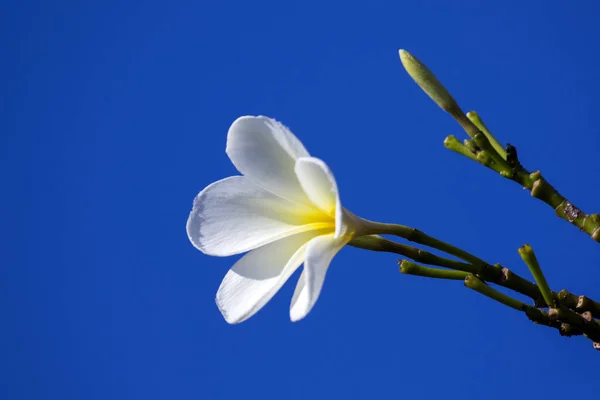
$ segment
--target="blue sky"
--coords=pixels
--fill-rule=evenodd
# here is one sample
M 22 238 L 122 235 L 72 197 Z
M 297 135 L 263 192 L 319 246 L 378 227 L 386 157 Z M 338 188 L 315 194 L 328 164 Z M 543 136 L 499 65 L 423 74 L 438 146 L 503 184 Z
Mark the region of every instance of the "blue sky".
M 179 399 L 432 398 L 585 397 L 597 393 L 599 356 L 583 338 L 567 339 L 455 283 L 400 275 L 395 256 L 346 248 L 334 259 L 321 297 L 311 314 L 298 324 L 288 321 L 294 277 L 260 313 L 241 325 L 228 326 L 213 301 L 220 281 L 237 257 L 211 258 L 194 249 L 186 237 L 185 222 L 194 197 L 206 184 L 236 173 L 224 152 L 227 127 L 240 115 L 265 114 L 286 123 L 301 139 L 312 154 L 325 160 L 335 173 L 345 207 L 366 218 L 411 225 L 528 276 L 516 250 L 524 243 L 532 244 L 552 287 L 600 297 L 600 247 L 514 184 L 442 147 L 446 134 L 463 135 L 459 127 L 418 89 L 401 68 L 396 49 L 407 48 L 430 66 L 466 110 L 476 109 L 499 139 L 517 146 L 523 165 L 541 172 L 585 212 L 600 212 L 600 130 L 598 122 L 600 7 L 596 1 L 411 2 L 221 1 L 109 1 L 7 1 L 0 6 L 1 57 L 1 104 L 2 238 L 0 395 L 7 399 Z

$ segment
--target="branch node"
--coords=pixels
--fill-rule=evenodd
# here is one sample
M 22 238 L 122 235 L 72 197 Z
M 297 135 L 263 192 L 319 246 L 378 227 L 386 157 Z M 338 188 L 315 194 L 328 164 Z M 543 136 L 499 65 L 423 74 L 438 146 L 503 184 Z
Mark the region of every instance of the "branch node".
M 559 332 L 561 336 L 565 336 L 568 337 L 582 335 L 582 332 L 575 328 L 571 325 L 567 323 L 562 323 L 559 328 Z

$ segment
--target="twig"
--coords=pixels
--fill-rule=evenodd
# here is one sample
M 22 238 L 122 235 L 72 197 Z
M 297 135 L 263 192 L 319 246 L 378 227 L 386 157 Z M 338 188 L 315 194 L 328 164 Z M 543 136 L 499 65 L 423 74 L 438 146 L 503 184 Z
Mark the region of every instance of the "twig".
M 446 138 L 445 145 L 452 150 L 473 160 L 473 154 L 478 162 L 492 169 L 504 177 L 518 183 L 523 187 L 531 191 L 531 196 L 539 199 L 554 209 L 557 216 L 571 223 L 600 243 L 600 214 L 586 214 L 563 196 L 549 183 L 544 179 L 539 171 L 530 173 L 519 162 L 515 146 L 509 146 L 504 150 L 496 138 L 492 135 L 478 115 L 472 111 L 468 114 L 464 113 L 458 103 L 432 72 L 419 60 L 408 52 L 400 50 L 400 58 L 405 69 L 413 79 L 433 101 L 454 118 L 478 147 L 471 155 L 464 153 L 464 149 L 458 147 Z
M 420 276 L 439 279 L 456 280 L 463 280 L 470 274 L 466 272 L 434 268 L 424 266 L 413 263 L 407 260 L 399 260 L 400 272 L 411 275 Z

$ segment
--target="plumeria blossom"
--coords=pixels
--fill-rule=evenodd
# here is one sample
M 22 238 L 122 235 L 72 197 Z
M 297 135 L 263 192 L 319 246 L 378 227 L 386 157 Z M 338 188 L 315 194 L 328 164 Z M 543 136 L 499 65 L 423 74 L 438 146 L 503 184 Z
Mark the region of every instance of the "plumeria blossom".
M 300 266 L 304 264 L 290 306 L 291 321 L 298 321 L 308 314 L 319 297 L 330 262 L 340 249 L 355 237 L 368 234 L 367 223 L 342 207 L 335 179 L 327 165 L 319 159 L 312 157 L 294 134 L 279 122 L 264 116 L 245 116 L 236 119 L 228 131 L 226 153 L 242 176 L 232 176 L 211 184 L 197 195 L 187 222 L 187 234 L 194 246 L 205 254 L 216 256 L 228 256 L 247 252 L 227 273 L 216 294 L 216 302 L 226 321 L 233 324 L 248 319 L 264 306 Z

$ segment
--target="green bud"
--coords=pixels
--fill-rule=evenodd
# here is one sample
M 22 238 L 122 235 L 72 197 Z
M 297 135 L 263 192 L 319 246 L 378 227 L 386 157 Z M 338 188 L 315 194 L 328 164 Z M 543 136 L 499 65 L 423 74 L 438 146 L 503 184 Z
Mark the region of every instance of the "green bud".
M 401 49 L 399 52 L 400 59 L 404 67 L 413 80 L 423 89 L 430 98 L 444 110 L 452 114 L 457 112 L 460 109 L 457 103 L 446 89 L 438 80 L 435 76 L 426 66 L 410 53 Z

